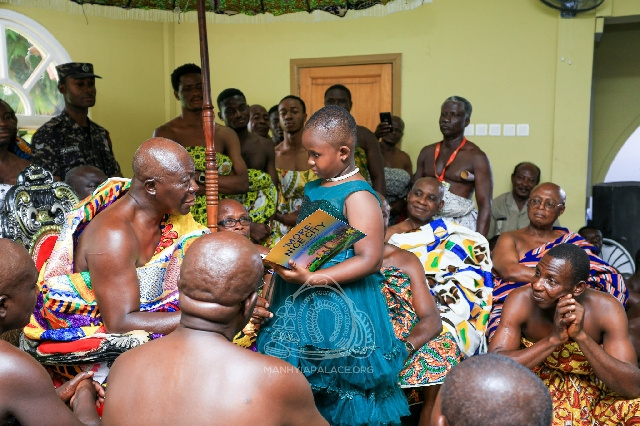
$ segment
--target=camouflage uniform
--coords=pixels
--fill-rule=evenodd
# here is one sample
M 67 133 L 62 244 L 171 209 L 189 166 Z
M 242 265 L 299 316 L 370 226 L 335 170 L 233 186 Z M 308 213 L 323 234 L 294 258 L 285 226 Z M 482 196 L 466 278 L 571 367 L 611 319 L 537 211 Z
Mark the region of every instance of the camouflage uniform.
M 32 162 L 44 168 L 64 180 L 66 174 L 71 168 L 82 165 L 92 165 L 100 169 L 109 177 L 122 176 L 121 169 L 113 154 L 111 141 L 107 130 L 88 119 L 88 127 L 83 128 L 64 110 L 60 115 L 51 119 L 37 130 L 32 138 Z M 102 78 L 93 72 L 93 65 L 89 63 L 79 63 L 73 62 L 56 66 L 59 81 L 64 83 L 67 76 L 78 79 L 91 78 Z
M 53 118 L 39 128 L 32 137 L 32 157 L 33 163 L 39 165 L 48 170 L 54 175 L 64 180 L 66 174 L 71 168 L 81 165 L 92 165 L 100 169 L 109 177 L 122 176 L 121 169 L 113 154 L 111 141 L 107 130 L 88 119 L 89 126 L 88 131 L 73 120 L 65 110 L 58 116 Z

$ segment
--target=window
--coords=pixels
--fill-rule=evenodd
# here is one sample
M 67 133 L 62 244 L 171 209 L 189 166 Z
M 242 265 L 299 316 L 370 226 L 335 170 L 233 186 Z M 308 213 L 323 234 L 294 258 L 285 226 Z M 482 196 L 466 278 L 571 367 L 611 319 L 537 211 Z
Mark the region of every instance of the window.
M 37 128 L 64 109 L 64 99 L 57 89 L 57 80 L 56 65 L 72 61 L 67 52 L 47 30 L 35 21 L 21 14 L 7 10 L 0 10 L 0 97 L 11 105 L 18 115 L 20 128 Z

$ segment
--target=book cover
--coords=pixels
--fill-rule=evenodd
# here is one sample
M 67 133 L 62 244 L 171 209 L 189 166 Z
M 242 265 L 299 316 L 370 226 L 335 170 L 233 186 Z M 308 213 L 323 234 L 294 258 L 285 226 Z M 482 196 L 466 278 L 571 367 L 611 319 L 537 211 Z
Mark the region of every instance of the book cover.
M 270 251 L 265 258 L 266 261 L 288 267 L 289 260 L 293 259 L 296 264 L 304 267 L 312 272 L 316 271 L 324 262 L 339 252 L 349 247 L 365 236 L 365 234 L 324 211 L 319 209 L 300 222 L 287 233 Z

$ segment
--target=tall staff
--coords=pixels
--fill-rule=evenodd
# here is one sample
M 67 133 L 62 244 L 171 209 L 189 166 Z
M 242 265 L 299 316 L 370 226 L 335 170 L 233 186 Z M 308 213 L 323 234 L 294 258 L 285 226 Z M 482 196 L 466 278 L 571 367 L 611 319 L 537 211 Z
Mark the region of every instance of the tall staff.
M 214 143 L 215 123 L 213 110 L 213 106 L 211 101 L 210 78 L 207 34 L 205 8 L 205 0 L 198 0 L 197 5 L 201 63 L 202 76 L 203 104 L 202 112 L 203 118 L 203 126 L 205 138 L 205 192 L 207 216 L 207 225 L 211 232 L 217 232 L 218 196 L 218 172 L 216 162 L 216 155 Z

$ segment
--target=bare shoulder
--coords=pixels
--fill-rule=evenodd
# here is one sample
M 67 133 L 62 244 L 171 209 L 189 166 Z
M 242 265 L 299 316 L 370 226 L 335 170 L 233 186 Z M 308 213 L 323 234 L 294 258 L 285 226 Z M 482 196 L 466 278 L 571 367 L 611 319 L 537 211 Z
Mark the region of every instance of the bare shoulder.
M 607 313 L 606 318 L 607 323 L 613 318 L 608 314 L 619 313 L 624 313 L 624 308 L 620 301 L 607 292 L 586 288 L 581 301 L 589 316 L 596 316 L 600 317 L 602 313 Z
M 153 135 L 155 137 L 161 137 L 173 140 L 177 139 L 177 130 L 180 126 L 180 117 L 177 117 L 159 127 L 154 130 Z
M 512 320 L 520 320 L 524 323 L 530 316 L 532 309 L 535 305 L 532 295 L 531 287 L 529 285 L 525 285 L 510 292 L 505 300 L 505 308 L 502 312 L 503 319 L 505 314 L 510 315 Z
M 46 385 L 50 384 L 47 373 L 40 364 L 36 362 L 34 358 L 10 344 L 4 341 L 0 340 L 0 358 L 3 360 L 0 364 L 0 388 L 11 389 L 18 391 L 23 388 L 15 385 L 24 383 L 27 387 L 35 384 L 40 385 Z
M 435 152 L 435 148 L 437 144 L 438 143 L 435 143 L 424 146 L 420 151 L 419 156 L 420 160 L 421 159 L 425 156 L 426 156 Z
M 274 145 L 272 141 L 271 140 L 258 135 L 255 136 L 258 136 L 258 142 L 261 148 L 267 152 L 273 152 L 274 150 Z
M 472 154 L 475 156 L 481 156 L 489 158 L 487 156 L 481 148 L 473 142 L 467 140 L 467 141 L 462 151 L 466 151 L 467 153 Z

